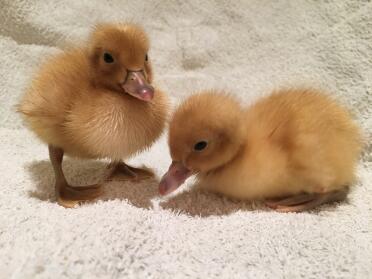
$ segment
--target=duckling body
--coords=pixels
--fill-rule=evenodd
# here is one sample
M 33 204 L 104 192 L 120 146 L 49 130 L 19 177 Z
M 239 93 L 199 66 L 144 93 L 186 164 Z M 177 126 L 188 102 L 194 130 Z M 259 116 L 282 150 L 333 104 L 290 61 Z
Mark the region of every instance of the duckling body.
M 348 186 L 352 185 L 355 177 L 355 167 L 361 148 L 360 132 L 347 111 L 326 95 L 314 90 L 301 90 L 295 89 L 278 91 L 260 100 L 249 108 L 242 108 L 236 103 L 237 111 L 241 110 L 240 114 L 241 120 L 234 128 L 243 130 L 239 140 L 229 137 L 225 144 L 219 146 L 219 150 L 210 150 L 208 156 L 210 160 L 214 160 L 214 153 L 222 152 L 230 145 L 238 145 L 237 151 L 229 157 L 228 161 L 211 168 L 206 165 L 193 172 L 197 175 L 199 186 L 203 188 L 235 198 L 251 200 L 266 200 L 268 205 L 280 211 L 300 211 L 312 208 L 323 203 L 342 199 L 346 197 Z M 213 97 L 212 93 L 200 98 L 192 106 L 189 100 L 188 108 L 182 107 L 178 113 L 187 111 L 189 115 L 194 113 L 202 102 L 208 103 Z M 216 133 L 222 134 L 223 126 L 213 124 L 205 129 L 214 131 L 208 136 L 203 135 L 202 138 L 213 138 L 212 134 Z M 223 114 L 223 103 L 219 112 L 211 112 L 203 118 L 219 119 Z M 192 170 L 193 166 L 189 165 L 185 168 Z M 195 156 L 203 156 L 202 151 Z M 179 119 L 179 115 L 173 119 Z
M 200 175 L 201 184 L 205 187 L 214 190 L 236 198 L 252 199 L 275 198 L 273 197 L 294 195 L 304 192 L 330 192 L 351 184 L 354 179 L 354 167 L 360 147 L 358 131 L 346 111 L 322 94 L 311 92 L 286 91 L 277 93 L 262 100 L 252 107 L 247 109 L 243 114 L 246 132 L 246 142 L 237 156 L 228 164 L 217 171 L 204 176 Z M 239 178 L 232 182 L 231 177 Z
M 166 97 L 164 93 L 157 89 L 151 102 L 144 102 L 129 95 L 105 88 L 96 87 L 89 77 L 89 59 L 86 55 L 87 51 L 78 48 L 67 53 L 63 53 L 49 61 L 38 74 L 24 98 L 21 105 L 21 109 L 25 116 L 26 121 L 34 132 L 46 143 L 63 148 L 68 155 L 84 158 L 109 158 L 115 160 L 125 159 L 149 147 L 160 135 L 163 131 L 166 115 Z

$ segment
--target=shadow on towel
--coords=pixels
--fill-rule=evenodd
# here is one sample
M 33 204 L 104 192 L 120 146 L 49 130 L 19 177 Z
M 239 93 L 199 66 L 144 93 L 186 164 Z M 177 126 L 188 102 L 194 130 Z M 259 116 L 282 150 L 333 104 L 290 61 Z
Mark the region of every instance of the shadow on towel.
M 103 183 L 104 189 L 104 194 L 98 199 L 103 201 L 116 199 L 126 200 L 134 206 L 142 208 L 150 208 L 152 204 L 151 199 L 158 195 L 157 190 L 157 186 L 159 182 L 156 177 L 136 182 L 128 180 L 118 180 Z M 67 179 L 71 185 L 86 185 L 98 183 L 103 180 L 107 171 L 107 163 L 96 161 L 71 159 L 66 157 L 63 162 L 63 168 Z M 29 192 L 31 197 L 46 201 L 55 202 L 54 181 L 54 173 L 50 162 L 46 160 L 42 161 L 35 161 L 27 165 L 26 168 L 30 173 L 36 189 Z
M 255 210 L 268 212 L 269 211 L 276 212 L 265 205 L 262 201 L 245 201 L 234 199 L 218 194 L 199 189 L 195 184 L 189 191 L 185 191 L 166 200 L 159 205 L 164 209 L 167 209 L 175 212 L 178 214 L 185 214 L 191 216 L 198 216 L 202 217 L 215 216 L 228 215 L 238 211 L 251 211 Z M 343 201 L 324 204 L 312 210 L 305 212 L 308 213 L 319 213 L 320 211 L 324 211 L 328 212 L 337 211 L 340 204 L 345 204 L 349 203 L 348 199 Z
M 169 209 L 178 213 L 193 216 L 198 216 L 203 217 L 227 215 L 239 211 L 251 211 L 256 209 L 263 210 L 269 210 L 263 206 L 261 202 L 253 202 L 236 200 L 217 194 L 201 190 L 194 186 L 190 191 L 186 191 L 168 199 L 168 200 L 160 204 L 162 208 Z

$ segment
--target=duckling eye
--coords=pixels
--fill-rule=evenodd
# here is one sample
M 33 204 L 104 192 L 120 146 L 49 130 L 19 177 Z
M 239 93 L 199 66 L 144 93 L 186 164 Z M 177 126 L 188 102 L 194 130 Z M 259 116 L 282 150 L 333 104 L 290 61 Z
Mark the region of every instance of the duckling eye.
M 197 143 L 194 145 L 194 150 L 196 151 L 200 151 L 206 148 L 207 146 L 207 142 L 205 141 L 201 141 Z
M 148 59 L 148 54 L 146 54 L 145 56 L 145 60 L 147 63 Z
M 113 59 L 112 55 L 106 52 L 105 52 L 103 56 L 104 61 L 107 63 L 113 63 L 114 61 L 114 59 Z

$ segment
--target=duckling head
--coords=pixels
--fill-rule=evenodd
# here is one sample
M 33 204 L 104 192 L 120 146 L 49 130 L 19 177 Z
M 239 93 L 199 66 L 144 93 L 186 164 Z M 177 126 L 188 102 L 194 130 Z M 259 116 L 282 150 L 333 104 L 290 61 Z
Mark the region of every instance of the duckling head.
M 150 101 L 154 95 L 154 89 L 151 84 L 152 80 L 152 72 L 148 54 L 149 48 L 149 40 L 143 29 L 139 26 L 132 24 L 98 24 L 95 28 L 91 35 L 89 42 L 90 46 L 90 58 L 92 73 L 92 77 L 94 84 L 122 93 L 130 95 L 142 101 Z
M 172 163 L 167 172 L 163 177 L 159 185 L 159 190 L 160 194 L 164 195 L 173 191 L 183 184 L 188 177 L 195 174 L 204 174 L 216 170 L 224 165 L 234 158 L 241 147 L 244 140 L 244 129 L 242 123 L 242 109 L 237 101 L 231 96 L 225 93 L 213 90 L 209 90 L 195 94 L 186 100 L 175 112 L 170 123 L 168 142 L 172 159 Z

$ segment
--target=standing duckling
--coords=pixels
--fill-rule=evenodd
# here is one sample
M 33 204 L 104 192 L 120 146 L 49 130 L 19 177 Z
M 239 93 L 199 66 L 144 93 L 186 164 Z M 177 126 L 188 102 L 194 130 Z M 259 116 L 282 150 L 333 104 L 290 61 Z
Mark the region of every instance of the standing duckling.
M 55 174 L 55 188 L 58 204 L 71 208 L 81 201 L 94 199 L 101 194 L 101 184 L 82 187 L 69 185 L 62 169 L 62 162 L 64 154 L 87 159 L 109 158 L 115 163 L 111 173 L 121 172 L 135 178 L 140 174 L 145 174 L 144 170 L 133 168 L 120 161 L 150 147 L 163 131 L 168 111 L 167 99 L 164 93 L 152 87 L 152 71 L 148 54 L 150 41 L 141 27 L 131 24 L 101 24 L 96 26 L 85 46 L 71 48 L 51 58 L 44 64 L 36 75 L 18 107 L 30 129 L 43 141 L 48 145 L 50 158 Z
M 355 168 L 361 148 L 361 140 L 358 127 L 354 124 L 348 112 L 328 96 L 314 90 L 293 89 L 278 91 L 262 99 L 247 109 L 242 108 L 232 96 L 214 91 L 207 91 L 191 96 L 175 111 L 170 124 L 169 139 L 170 152 L 173 162 L 160 182 L 159 191 L 163 195 L 171 192 L 181 185 L 189 176 L 196 174 L 199 186 L 208 190 L 221 193 L 234 198 L 252 200 L 265 200 L 267 205 L 281 212 L 294 212 L 308 210 L 325 203 L 342 200 L 346 197 L 349 186 L 354 182 Z

